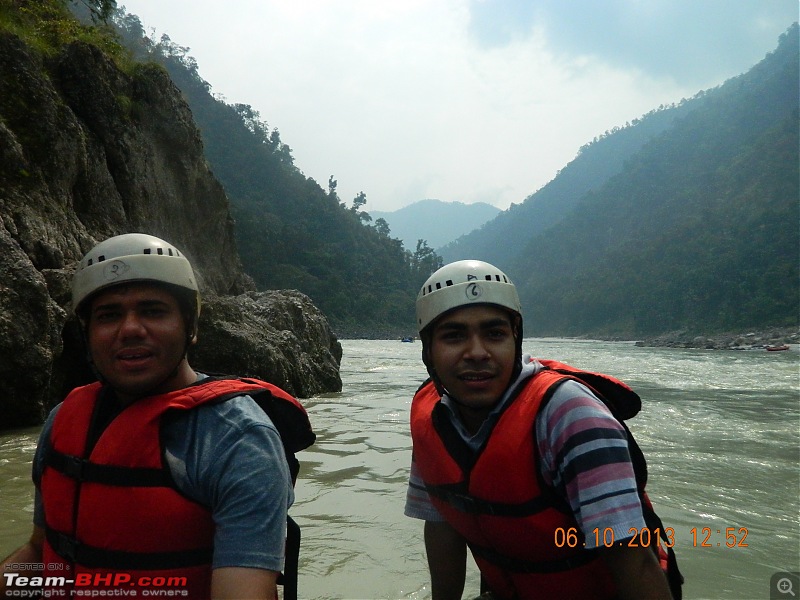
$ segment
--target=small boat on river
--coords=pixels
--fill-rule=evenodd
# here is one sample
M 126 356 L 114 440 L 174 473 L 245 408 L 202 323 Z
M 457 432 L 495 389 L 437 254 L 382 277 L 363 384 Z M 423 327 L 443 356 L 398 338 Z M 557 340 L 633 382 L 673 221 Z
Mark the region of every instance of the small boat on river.
M 790 349 L 790 346 L 786 344 L 781 344 L 783 345 L 769 345 L 765 347 L 766 350 L 770 352 L 779 351 L 785 351 Z

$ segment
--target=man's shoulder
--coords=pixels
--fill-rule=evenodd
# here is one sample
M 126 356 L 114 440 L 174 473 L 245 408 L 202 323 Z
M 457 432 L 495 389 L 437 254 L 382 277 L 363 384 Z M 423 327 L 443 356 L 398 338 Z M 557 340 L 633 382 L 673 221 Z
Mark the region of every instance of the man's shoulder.
M 267 414 L 254 399 L 251 395 L 244 393 L 232 397 L 220 402 L 213 402 L 203 405 L 198 408 L 199 414 L 212 418 L 228 419 L 236 423 L 247 424 L 255 423 L 272 424 Z
M 275 430 L 275 426 L 267 414 L 250 395 L 244 393 L 226 399 L 222 401 L 213 401 L 205 403 L 189 411 L 183 411 L 172 420 L 176 427 L 187 427 L 199 430 L 216 429 L 232 429 L 242 432 L 253 427 L 266 427 Z
M 569 428 L 571 423 L 580 422 L 587 426 L 591 424 L 593 428 L 606 427 L 617 429 L 621 429 L 619 422 L 613 415 L 607 406 L 591 389 L 579 381 L 568 378 L 559 384 L 546 404 L 537 416 L 537 421 L 540 427 L 549 430 L 554 427 Z

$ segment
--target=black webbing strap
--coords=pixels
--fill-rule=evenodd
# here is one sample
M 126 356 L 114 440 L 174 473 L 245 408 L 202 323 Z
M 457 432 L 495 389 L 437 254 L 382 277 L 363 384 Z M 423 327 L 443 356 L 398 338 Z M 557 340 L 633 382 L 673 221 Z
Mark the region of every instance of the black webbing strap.
M 520 503 L 509 503 L 489 501 L 467 494 L 460 490 L 448 485 L 426 485 L 425 489 L 430 495 L 438 498 L 459 511 L 471 514 L 485 514 L 504 517 L 523 517 L 535 514 L 552 507 L 552 503 L 542 495 Z M 464 488 L 459 483 L 455 485 Z
M 285 564 L 283 572 L 278 575 L 277 584 L 283 586 L 283 600 L 297 600 L 298 592 L 298 583 L 299 555 L 301 536 L 301 529 L 291 516 L 287 516 L 287 534 L 285 552 Z
M 589 563 L 598 557 L 596 549 L 581 551 L 572 556 L 561 559 L 542 561 L 533 561 L 511 557 L 497 552 L 491 549 L 473 545 L 469 545 L 472 554 L 505 570 L 517 573 L 540 574 L 561 572 L 575 569 Z
M 104 549 L 81 543 L 72 537 L 46 527 L 46 537 L 49 544 L 58 555 L 67 560 L 91 568 L 100 568 L 118 570 L 155 570 L 183 568 L 211 564 L 213 550 L 209 548 L 176 551 L 144 553 Z
M 46 456 L 46 464 L 61 473 L 74 480 L 81 482 L 94 482 L 117 486 L 134 487 L 171 487 L 172 483 L 168 474 L 164 469 L 127 467 L 97 464 L 78 457 L 61 453 L 50 447 Z

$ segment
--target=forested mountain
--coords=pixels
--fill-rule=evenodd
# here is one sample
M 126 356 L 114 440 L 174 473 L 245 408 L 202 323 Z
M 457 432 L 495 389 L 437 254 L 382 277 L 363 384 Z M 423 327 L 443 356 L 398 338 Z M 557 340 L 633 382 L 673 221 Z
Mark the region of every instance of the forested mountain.
M 797 325 L 800 296 L 798 270 L 798 34 L 796 25 L 781 37 L 778 49 L 748 73 L 675 106 L 661 107 L 588 143 L 551 183 L 480 228 L 439 250 L 445 260 L 478 258 L 497 263 L 518 283 L 528 324 L 525 331 L 532 335 L 613 335 L 636 337 L 683 328 L 703 332 L 754 327 Z M 137 17 L 126 16 L 119 21 L 128 44 L 139 49 L 137 54 L 163 64 L 186 96 L 203 135 L 208 160 L 229 195 L 236 219 L 237 239 L 244 266 L 262 288 L 296 288 L 308 294 L 328 316 L 338 332 L 361 331 L 366 333 L 413 328 L 413 301 L 417 287 L 441 261 L 425 241 L 412 251 L 404 249 L 383 218 L 375 221 L 362 209 L 367 199 L 362 193 L 348 204 L 338 197 L 333 177 L 325 189 L 294 167 L 290 149 L 250 105 L 231 105 L 213 96 L 187 51 L 164 37 L 157 43 L 145 37 Z
M 305 176 L 293 163 L 290 147 L 283 143 L 277 129 L 272 129 L 250 105 L 230 104 L 212 95 L 210 85 L 199 76 L 197 63 L 187 54 L 188 49 L 175 44 L 165 35 L 158 42 L 148 39 L 137 16 L 117 14 L 116 23 L 124 42 L 140 59 L 153 61 L 163 65 L 186 98 L 202 134 L 207 160 L 228 194 L 236 222 L 235 231 L 240 256 L 245 270 L 261 289 L 297 289 L 309 296 L 326 315 L 337 333 L 347 335 L 363 332 L 413 333 L 415 296 L 417 291 L 429 274 L 442 263 L 426 242 L 415 247 L 413 252 L 405 249 L 384 220 L 375 220 L 362 209 L 367 198 L 362 192 L 347 205 L 336 193 L 336 181 L 331 177 L 325 190 L 314 180 Z
M 609 132 L 586 146 L 551 182 L 483 227 L 438 250 L 445 261 L 478 257 L 503 266 L 519 286 L 531 335 L 591 335 L 635 337 L 679 329 L 706 332 L 773 326 L 797 326 L 800 306 L 798 155 L 798 29 L 796 24 L 780 38 L 778 49 L 747 73 L 675 106 L 659 108 L 624 128 Z
M 407 249 L 414 249 L 420 239 L 424 239 L 431 248 L 439 248 L 461 236 L 478 228 L 498 215 L 501 209 L 483 202 L 465 204 L 461 202 L 446 202 L 435 199 L 425 199 L 408 205 L 395 211 L 387 212 L 372 211 L 371 214 L 374 219 L 382 218 L 388 223 L 393 234 L 400 238 Z
M 652 139 L 670 127 L 675 121 L 690 110 L 690 102 L 684 101 L 680 105 L 667 108 L 662 106 L 623 128 L 615 128 L 581 148 L 577 157 L 563 168 L 554 179 L 519 204 L 515 204 L 478 230 L 472 232 L 437 250 L 445 262 L 477 257 L 499 265 L 504 265 L 514 258 L 525 243 L 561 220 L 568 214 L 586 193 L 601 186 L 613 176 L 621 171 L 626 161 Z
M 708 332 L 770 326 L 797 326 L 800 303 L 800 275 L 798 268 L 800 205 L 798 162 L 798 28 L 796 24 L 781 38 L 777 49 L 748 72 L 682 106 L 683 114 L 629 159 L 620 172 L 581 197 L 564 215 L 560 222 L 521 245 L 522 251 L 506 264 L 509 273 L 518 284 L 529 324 L 528 334 L 595 334 L 633 337 L 680 329 Z M 537 195 L 526 201 L 536 207 Z

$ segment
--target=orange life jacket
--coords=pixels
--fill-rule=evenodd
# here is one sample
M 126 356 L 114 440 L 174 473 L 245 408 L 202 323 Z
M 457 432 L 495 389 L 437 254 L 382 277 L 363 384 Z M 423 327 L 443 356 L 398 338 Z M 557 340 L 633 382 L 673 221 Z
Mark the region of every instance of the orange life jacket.
M 499 598 L 613 598 L 617 592 L 610 572 L 596 550 L 585 550 L 583 537 L 568 505 L 540 480 L 534 422 L 541 407 L 565 379 L 572 378 L 587 384 L 610 405 L 613 412 L 629 418 L 638 412 L 642 401 L 625 383 L 607 375 L 585 372 L 555 361 L 541 360 L 546 369 L 533 376 L 505 408 L 484 446 L 477 452 L 472 451 L 460 437 L 442 411 L 446 411 L 432 382 L 428 382 L 418 390 L 411 407 L 411 429 L 416 464 L 432 502 L 442 515 L 466 540 L 488 588 Z M 639 488 L 648 510 L 653 510 L 644 493 L 644 475 Z
M 45 515 L 44 578 L 55 587 L 136 590 L 140 598 L 144 589 L 186 590 L 192 600 L 209 598 L 214 527 L 209 509 L 187 498 L 177 491 L 164 460 L 160 434 L 162 418 L 166 412 L 190 410 L 207 403 L 220 402 L 238 395 L 269 395 L 283 410 L 295 413 L 300 423 L 308 424 L 306 412 L 294 398 L 276 386 L 257 380 L 208 378 L 186 388 L 165 394 L 140 399 L 125 408 L 105 429 L 90 452 L 86 451 L 87 438 L 101 388 L 98 383 L 78 388 L 65 399 L 53 423 L 41 486 Z M 304 448 L 314 441 L 309 424 L 307 434 Z M 287 448 L 287 457 L 298 448 Z

